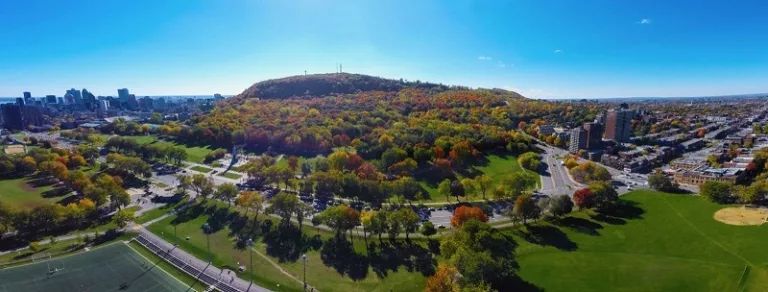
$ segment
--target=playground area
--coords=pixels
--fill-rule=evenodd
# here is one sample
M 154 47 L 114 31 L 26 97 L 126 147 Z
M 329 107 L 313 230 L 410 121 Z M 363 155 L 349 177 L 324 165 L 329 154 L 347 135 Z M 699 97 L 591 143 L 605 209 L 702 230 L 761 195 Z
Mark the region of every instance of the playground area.
M 766 217 L 768 217 L 768 209 L 743 206 L 741 207 L 729 207 L 718 210 L 714 215 L 715 219 L 726 224 L 733 225 L 738 225 L 742 226 L 747 225 L 760 225 L 766 222 Z
M 67 291 L 153 291 L 157 292 L 172 291 L 187 291 L 189 287 L 159 268 L 152 262 L 143 257 L 121 241 L 109 245 L 78 253 L 74 255 L 44 260 L 21 266 L 0 270 L 0 292 L 23 291 L 44 291 L 48 292 Z

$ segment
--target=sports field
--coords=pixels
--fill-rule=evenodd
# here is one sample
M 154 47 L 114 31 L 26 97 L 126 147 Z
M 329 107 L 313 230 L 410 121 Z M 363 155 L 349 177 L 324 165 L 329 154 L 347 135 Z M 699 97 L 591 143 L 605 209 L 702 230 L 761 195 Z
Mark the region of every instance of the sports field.
M 44 291 L 48 292 L 71 291 L 187 291 L 189 287 L 171 276 L 122 242 L 118 242 L 109 245 L 78 253 L 74 255 L 38 262 L 8 269 L 0 270 L 0 292 L 23 291 Z M 49 270 L 59 270 L 51 273 Z
M 543 223 L 533 227 L 533 240 L 515 236 L 519 245 L 516 251 L 521 277 L 546 291 L 724 291 L 768 291 L 768 249 L 764 248 L 768 240 L 768 229 L 762 226 L 734 226 L 715 220 L 713 214 L 724 207 L 697 196 L 666 194 L 642 189 L 621 197 L 633 205 L 617 216 L 600 216 L 579 212 L 557 224 Z

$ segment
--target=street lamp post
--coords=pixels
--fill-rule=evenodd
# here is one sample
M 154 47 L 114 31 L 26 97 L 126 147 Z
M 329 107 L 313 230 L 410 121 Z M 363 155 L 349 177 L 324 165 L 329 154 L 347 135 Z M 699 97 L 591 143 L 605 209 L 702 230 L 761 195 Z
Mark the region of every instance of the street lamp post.
M 307 291 L 306 274 L 306 266 L 307 258 L 306 254 L 303 254 L 302 256 L 304 265 L 303 270 L 303 278 L 304 286 L 303 284 L 304 290 L 305 292 Z
M 253 267 L 252 255 L 253 253 L 252 249 L 254 245 L 254 241 L 252 239 L 248 239 L 246 243 L 249 249 L 250 261 L 250 266 L 251 282 L 249 286 L 249 288 L 251 284 L 252 286 L 254 274 Z
M 210 251 L 210 245 L 209 236 L 211 229 L 210 225 L 207 223 L 206 222 L 203 226 L 204 233 L 206 234 L 207 245 L 209 256 L 209 263 L 212 262 L 212 255 Z

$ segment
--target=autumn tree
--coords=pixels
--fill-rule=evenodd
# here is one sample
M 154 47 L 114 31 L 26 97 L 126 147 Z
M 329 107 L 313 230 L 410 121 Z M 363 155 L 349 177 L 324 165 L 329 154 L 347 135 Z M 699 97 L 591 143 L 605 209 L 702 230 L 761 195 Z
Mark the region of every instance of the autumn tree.
M 580 209 L 591 208 L 595 206 L 595 199 L 593 194 L 589 188 L 583 188 L 574 192 L 573 197 L 576 206 L 580 208 Z
M 288 168 L 294 173 L 296 172 L 299 166 L 298 159 L 296 156 L 290 156 L 288 159 L 287 164 Z
M 530 194 L 524 194 L 517 197 L 515 201 L 514 209 L 513 209 L 516 216 L 523 219 L 523 224 L 527 224 L 527 219 L 536 219 L 540 217 L 541 213 L 541 209 L 537 205 Z
M 457 228 L 462 226 L 466 222 L 473 219 L 482 222 L 488 222 L 489 218 L 479 207 L 460 206 L 454 210 L 454 213 L 451 219 L 451 226 Z
M 253 209 L 255 213 L 254 220 L 258 220 L 259 212 L 263 207 L 264 203 L 264 199 L 259 193 L 250 191 L 245 191 L 240 194 L 236 200 L 236 205 L 241 207 L 245 209 L 247 214 L 249 210 Z
M 461 290 L 459 283 L 461 276 L 456 268 L 452 265 L 444 263 L 440 263 L 435 273 L 427 279 L 424 292 L 460 292 Z

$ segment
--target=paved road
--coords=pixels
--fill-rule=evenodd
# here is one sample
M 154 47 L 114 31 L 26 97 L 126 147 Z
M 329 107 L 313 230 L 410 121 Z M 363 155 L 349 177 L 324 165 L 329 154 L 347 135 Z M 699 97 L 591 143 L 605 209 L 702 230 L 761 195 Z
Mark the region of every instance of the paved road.
M 541 193 L 551 196 L 558 195 L 572 195 L 575 190 L 584 186 L 571 180 L 564 166 L 560 162 L 556 156 L 562 157 L 567 153 L 563 150 L 552 147 L 537 145 L 543 152 L 542 165 L 540 171 L 542 184 Z

